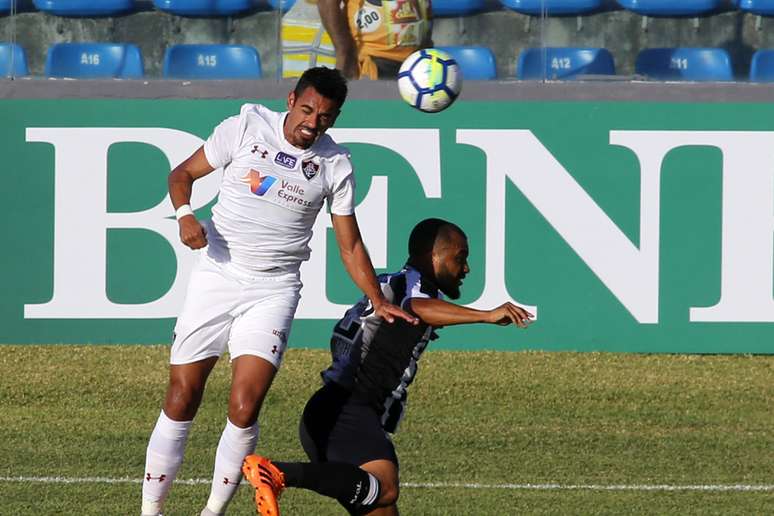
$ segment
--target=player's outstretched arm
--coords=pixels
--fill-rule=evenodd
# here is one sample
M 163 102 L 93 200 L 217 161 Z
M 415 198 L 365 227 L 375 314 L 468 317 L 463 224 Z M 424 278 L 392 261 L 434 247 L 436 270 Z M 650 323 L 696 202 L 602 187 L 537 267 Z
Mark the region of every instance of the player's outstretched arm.
M 418 324 L 417 318 L 395 305 L 388 302 L 382 292 L 375 274 L 372 263 L 362 240 L 358 225 L 354 214 L 350 215 L 339 215 L 331 214 L 333 226 L 343 264 L 355 283 L 372 302 L 376 314 L 392 324 L 397 316 L 413 324 Z
M 504 326 L 511 324 L 524 328 L 531 322 L 533 315 L 521 307 L 509 302 L 491 310 L 479 310 L 454 304 L 443 300 L 431 298 L 411 298 L 410 303 L 411 311 L 417 315 L 424 322 L 434 327 L 473 323 L 490 323 Z
M 205 231 L 190 209 L 190 203 L 193 181 L 215 170 L 207 160 L 203 148 L 201 146 L 196 152 L 172 170 L 168 177 L 168 187 L 171 200 L 178 216 L 179 232 L 181 241 L 191 249 L 198 249 L 204 247 L 207 243 Z

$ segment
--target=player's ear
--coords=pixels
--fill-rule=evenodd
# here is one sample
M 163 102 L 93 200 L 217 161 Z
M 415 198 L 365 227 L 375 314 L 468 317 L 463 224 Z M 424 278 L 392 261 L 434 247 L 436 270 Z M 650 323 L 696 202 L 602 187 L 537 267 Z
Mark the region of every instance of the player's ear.
M 435 248 L 430 252 L 430 257 L 432 265 L 434 271 L 438 270 L 438 268 L 443 258 L 440 252 L 437 252 Z
M 296 96 L 294 91 L 291 91 L 288 95 L 287 102 L 287 106 L 289 110 L 293 108 L 294 104 L 295 104 Z

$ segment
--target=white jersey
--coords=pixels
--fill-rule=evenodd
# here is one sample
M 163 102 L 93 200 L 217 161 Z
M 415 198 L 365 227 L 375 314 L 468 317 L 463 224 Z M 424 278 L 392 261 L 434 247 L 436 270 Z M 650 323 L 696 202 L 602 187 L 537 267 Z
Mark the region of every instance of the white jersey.
M 278 113 L 258 104 L 244 104 L 239 115 L 227 119 L 217 126 L 204 145 L 205 156 L 212 167 L 224 169 L 219 198 L 212 210 L 212 222 L 207 226 L 208 254 L 217 261 L 251 271 L 297 270 L 301 262 L 309 258 L 308 243 L 312 235 L 312 227 L 325 199 L 332 214 L 347 215 L 354 213 L 354 176 L 348 150 L 334 142 L 328 135 L 321 136 L 311 148 L 305 150 L 294 147 L 284 137 L 283 126 L 287 113 Z

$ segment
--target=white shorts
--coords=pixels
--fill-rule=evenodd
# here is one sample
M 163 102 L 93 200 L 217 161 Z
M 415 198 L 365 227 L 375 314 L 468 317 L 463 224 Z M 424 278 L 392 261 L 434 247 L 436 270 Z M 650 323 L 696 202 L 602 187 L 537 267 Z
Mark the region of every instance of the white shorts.
M 247 354 L 263 358 L 279 368 L 287 344 L 291 325 L 300 297 L 301 282 L 299 272 L 253 273 L 218 264 L 209 257 L 204 251 L 191 274 L 184 304 L 175 327 L 170 362 L 174 365 L 186 364 L 221 355 L 228 349 L 231 359 Z

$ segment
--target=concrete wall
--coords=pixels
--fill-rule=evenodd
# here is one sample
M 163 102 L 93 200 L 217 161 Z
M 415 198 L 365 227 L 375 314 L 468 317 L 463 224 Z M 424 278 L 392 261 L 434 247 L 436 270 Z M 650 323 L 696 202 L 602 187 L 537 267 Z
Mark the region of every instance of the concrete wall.
M 618 75 L 627 76 L 632 75 L 636 54 L 643 48 L 663 46 L 724 47 L 731 53 L 737 77 L 746 79 L 751 55 L 756 49 L 774 47 L 774 20 L 730 10 L 702 18 L 647 18 L 624 10 L 612 10 L 582 17 L 566 17 L 541 19 L 503 10 L 497 10 L 467 17 L 436 19 L 433 32 L 434 42 L 439 45 L 471 44 L 489 46 L 495 53 L 500 78 L 513 77 L 515 73 L 515 62 L 521 48 L 545 46 L 587 46 L 608 48 L 614 54 Z M 73 41 L 116 41 L 138 43 L 144 55 L 146 74 L 150 77 L 160 77 L 164 50 L 169 45 L 179 43 L 234 43 L 252 45 L 260 51 L 265 76 L 276 77 L 278 63 L 278 30 L 280 21 L 278 12 L 260 11 L 234 18 L 184 18 L 152 10 L 147 3 L 139 3 L 144 9 L 129 15 L 111 18 L 64 18 L 24 9 L 13 17 L 7 16 L 0 18 L 0 39 L 7 41 L 14 39 L 26 49 L 32 74 L 43 74 L 47 46 L 53 43 Z

